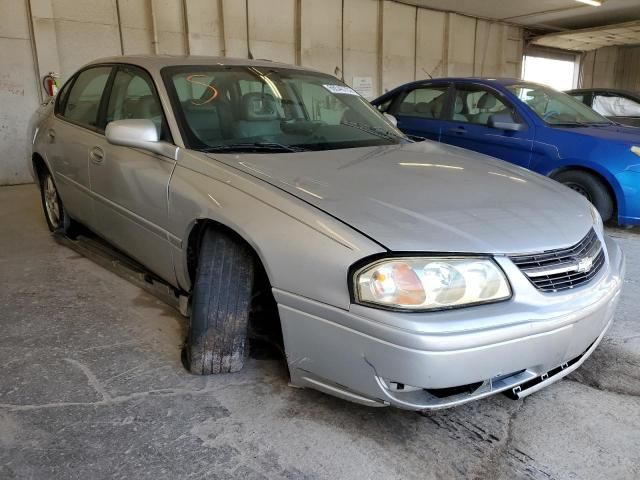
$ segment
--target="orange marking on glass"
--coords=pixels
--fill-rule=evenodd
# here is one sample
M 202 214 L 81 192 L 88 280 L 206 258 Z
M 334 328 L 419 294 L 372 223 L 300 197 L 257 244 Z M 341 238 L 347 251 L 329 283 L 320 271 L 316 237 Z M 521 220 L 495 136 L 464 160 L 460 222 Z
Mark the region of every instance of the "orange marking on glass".
M 204 86 L 208 90 L 211 92 L 211 96 L 205 100 L 201 102 L 197 102 L 192 99 L 191 104 L 195 106 L 200 106 L 209 103 L 215 99 L 219 94 L 217 89 L 211 85 L 206 83 L 200 82 L 192 79 L 199 77 L 206 77 L 202 74 L 191 74 L 186 79 L 188 82 Z

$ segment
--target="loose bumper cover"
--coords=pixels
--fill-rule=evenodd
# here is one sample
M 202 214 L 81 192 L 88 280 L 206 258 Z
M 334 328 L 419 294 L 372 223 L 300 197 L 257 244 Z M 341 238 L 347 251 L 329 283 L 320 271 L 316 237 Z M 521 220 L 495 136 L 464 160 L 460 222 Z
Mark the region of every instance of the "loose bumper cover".
M 607 252 L 607 264 L 589 284 L 561 293 L 547 293 L 537 290 L 507 257 L 495 257 L 511 281 L 514 296 L 507 302 L 431 313 L 398 313 L 354 305 L 347 311 L 275 289 L 274 294 L 278 303 L 292 385 L 313 388 L 358 403 L 374 406 L 392 406 L 413 410 L 426 410 L 450 407 L 504 391 L 515 397 L 523 397 L 560 379 L 580 366 L 596 348 L 612 321 L 620 293 L 625 266 L 623 253 L 613 240 L 603 237 Z

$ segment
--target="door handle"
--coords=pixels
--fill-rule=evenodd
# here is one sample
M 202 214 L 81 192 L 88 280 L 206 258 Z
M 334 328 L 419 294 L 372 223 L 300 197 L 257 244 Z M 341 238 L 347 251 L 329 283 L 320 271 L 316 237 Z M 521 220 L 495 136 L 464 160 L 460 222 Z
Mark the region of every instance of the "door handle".
M 49 129 L 48 128 L 47 135 L 51 141 L 55 140 L 56 133 L 55 132 L 53 129 Z
M 89 152 L 90 159 L 95 163 L 98 164 L 102 164 L 104 160 L 104 152 L 100 147 L 94 146 L 96 147 L 91 148 Z
M 465 127 L 463 126 L 459 126 L 451 128 L 450 128 L 447 133 L 463 134 L 467 133 L 467 131 Z

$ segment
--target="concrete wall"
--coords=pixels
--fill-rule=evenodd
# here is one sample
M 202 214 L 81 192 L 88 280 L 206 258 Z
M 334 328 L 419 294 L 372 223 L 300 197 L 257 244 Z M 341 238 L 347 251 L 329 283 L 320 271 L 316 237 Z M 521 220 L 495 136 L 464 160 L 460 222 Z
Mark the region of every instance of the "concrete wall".
M 640 46 L 633 47 L 606 47 L 586 53 L 583 57 L 582 64 L 580 85 L 585 88 L 594 87 L 601 87 L 616 88 L 640 92 Z
M 618 62 L 618 53 L 619 49 L 616 47 L 607 47 L 587 52 L 582 56 L 580 70 L 581 74 L 578 83 L 580 88 L 603 87 L 614 88 L 616 85 L 616 70 Z
M 42 97 L 40 77 L 51 71 L 61 73 L 63 81 L 84 63 L 99 57 L 124 54 L 185 54 L 264 58 L 309 66 L 339 77 L 351 84 L 355 76 L 372 79 L 372 98 L 404 82 L 430 76 L 519 75 L 523 44 L 521 28 L 459 15 L 413 7 L 387 0 L 0 0 L 0 184 L 29 182 L 26 164 L 28 142 L 26 134 L 28 119 Z
M 12 0 L 0 0 L 0 18 L 4 19 L 0 24 L 0 184 L 20 183 L 29 180 L 26 170 L 26 162 L 28 143 L 26 132 L 30 115 L 38 105 L 38 81 L 34 66 L 28 11 L 25 3 Z
M 640 92 L 640 46 L 628 47 L 619 48 L 615 84 L 617 88 Z

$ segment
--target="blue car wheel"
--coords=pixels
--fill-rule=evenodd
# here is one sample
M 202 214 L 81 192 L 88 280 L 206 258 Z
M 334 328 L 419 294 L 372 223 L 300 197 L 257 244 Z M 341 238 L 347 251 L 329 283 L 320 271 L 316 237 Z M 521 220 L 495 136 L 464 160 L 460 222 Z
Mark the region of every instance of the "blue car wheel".
M 562 172 L 553 177 L 554 179 L 579 193 L 589 200 L 596 208 L 605 222 L 612 218 L 614 211 L 614 202 L 607 186 L 597 177 L 587 172 L 574 170 Z

